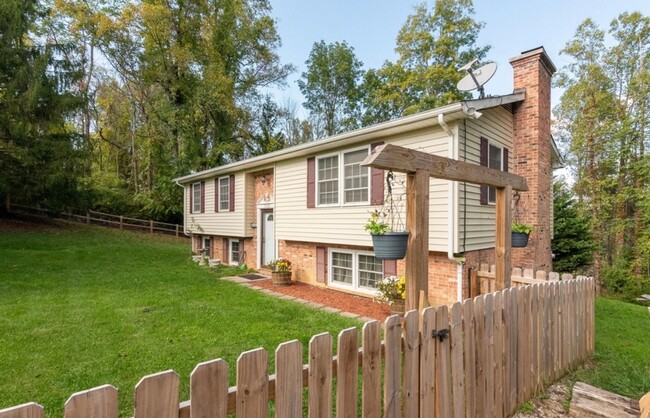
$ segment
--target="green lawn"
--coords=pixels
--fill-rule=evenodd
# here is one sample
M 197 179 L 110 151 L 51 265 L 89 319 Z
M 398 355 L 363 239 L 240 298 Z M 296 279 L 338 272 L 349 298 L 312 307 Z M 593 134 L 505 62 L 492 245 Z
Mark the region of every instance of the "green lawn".
M 188 241 L 104 229 L 68 226 L 40 232 L 0 233 L 0 376 L 0 409 L 30 401 L 45 405 L 48 416 L 61 416 L 65 399 L 74 392 L 109 383 L 120 389 L 120 416 L 133 416 L 133 387 L 142 376 L 171 368 L 180 373 L 182 386 L 181 399 L 188 399 L 189 374 L 198 362 L 221 357 L 230 363 L 233 383 L 236 358 L 243 351 L 263 346 L 269 351 L 271 360 L 277 344 L 292 339 L 301 340 L 306 354 L 309 339 L 313 334 L 328 331 L 335 335 L 343 328 L 361 325 L 357 321 L 310 309 L 300 304 L 284 301 L 217 278 L 216 274 L 191 262 Z
M 599 298 L 596 301 L 596 342 L 595 353 L 589 366 L 576 372 L 572 378 L 626 396 L 637 399 L 650 390 L 650 314 L 647 308 L 619 301 Z

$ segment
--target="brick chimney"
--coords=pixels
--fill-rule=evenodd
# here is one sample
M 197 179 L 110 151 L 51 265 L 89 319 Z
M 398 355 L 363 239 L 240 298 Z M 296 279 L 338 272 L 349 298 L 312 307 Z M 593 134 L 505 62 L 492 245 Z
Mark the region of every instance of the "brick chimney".
M 520 192 L 520 200 L 513 212 L 513 221 L 518 212 L 519 221 L 534 226 L 535 230 L 530 236 L 528 246 L 524 248 L 512 248 L 512 266 L 540 270 L 551 271 L 552 267 L 551 245 L 552 227 L 552 152 L 550 124 L 551 118 L 551 77 L 557 70 L 542 46 L 522 53 L 510 60 L 514 73 L 514 89 L 526 89 L 526 99 L 514 106 L 513 129 L 513 158 L 514 172 L 528 180 L 529 192 Z

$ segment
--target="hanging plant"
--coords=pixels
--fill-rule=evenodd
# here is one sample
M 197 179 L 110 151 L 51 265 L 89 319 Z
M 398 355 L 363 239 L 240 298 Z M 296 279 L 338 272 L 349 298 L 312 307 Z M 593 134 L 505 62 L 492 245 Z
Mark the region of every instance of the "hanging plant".
M 394 198 L 393 191 L 396 181 L 392 171 L 389 171 L 386 177 L 387 193 L 382 207 L 371 212 L 371 216 L 365 226 L 365 230 L 371 234 L 376 258 L 382 260 L 395 260 L 405 258 L 409 235 L 408 231 L 404 231 L 404 225 L 401 218 L 401 208 L 403 202 L 401 198 Z
M 519 221 L 521 215 L 519 205 L 520 196 L 518 192 L 516 192 L 513 197 L 514 208 L 513 221 L 511 227 L 511 246 L 514 248 L 522 248 L 527 246 L 529 238 L 530 233 L 534 230 L 534 227 L 525 223 Z

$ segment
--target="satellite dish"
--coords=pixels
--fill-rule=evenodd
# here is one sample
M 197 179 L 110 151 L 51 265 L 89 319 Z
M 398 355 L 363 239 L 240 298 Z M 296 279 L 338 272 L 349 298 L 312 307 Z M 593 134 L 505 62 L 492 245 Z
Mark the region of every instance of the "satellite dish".
M 460 68 L 459 71 L 466 71 L 469 73 L 457 83 L 457 88 L 461 91 L 471 91 L 478 88 L 479 94 L 479 98 L 481 99 L 485 97 L 484 89 L 483 86 L 495 75 L 497 68 L 497 63 L 489 63 L 474 70 L 471 67 L 477 62 L 476 58 Z

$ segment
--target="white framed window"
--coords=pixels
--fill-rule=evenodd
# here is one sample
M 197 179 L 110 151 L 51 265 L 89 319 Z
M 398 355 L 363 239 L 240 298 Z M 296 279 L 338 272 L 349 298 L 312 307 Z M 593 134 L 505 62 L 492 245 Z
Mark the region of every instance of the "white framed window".
M 211 240 L 210 236 L 202 236 L 202 248 L 204 249 L 208 249 L 210 248 Z
M 230 177 L 221 177 L 218 182 L 219 188 L 219 211 L 230 211 Z
M 199 182 L 195 183 L 193 183 L 191 188 L 192 198 L 192 205 L 191 212 L 194 213 L 200 213 L 201 211 L 201 194 L 202 196 L 201 183 Z
M 375 258 L 374 254 L 369 252 L 333 249 L 329 249 L 329 282 L 331 286 L 338 287 L 371 294 L 375 294 L 377 282 L 383 277 L 383 262 Z
M 503 170 L 503 147 L 490 143 L 488 145 L 488 167 L 499 170 Z M 488 204 L 496 204 L 496 187 L 488 187 Z
M 339 202 L 339 154 L 334 155 L 319 157 L 317 161 L 317 190 L 318 206 L 324 206 L 337 205 Z
M 235 239 L 229 239 L 229 256 L 230 264 L 233 265 L 238 265 L 239 263 L 241 251 L 240 247 L 240 243 L 239 240 Z
M 317 206 L 357 205 L 362 204 L 369 204 L 370 186 L 370 169 L 359 164 L 369 155 L 369 146 L 364 147 L 323 156 L 317 158 L 316 178 L 317 188 L 316 186 Z

